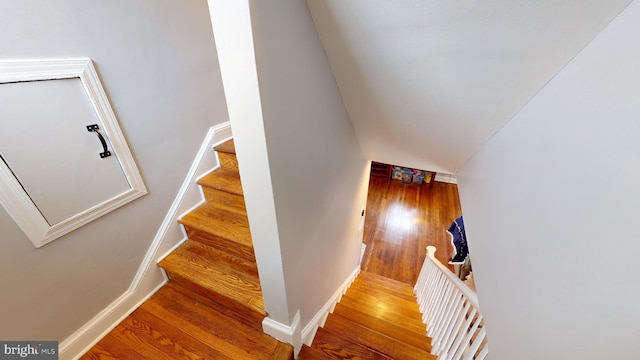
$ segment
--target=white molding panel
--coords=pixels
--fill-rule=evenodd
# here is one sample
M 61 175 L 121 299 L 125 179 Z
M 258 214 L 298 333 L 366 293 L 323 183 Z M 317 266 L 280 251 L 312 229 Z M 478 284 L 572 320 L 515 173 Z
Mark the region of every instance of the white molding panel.
M 116 196 L 97 204 L 53 225 L 49 224 L 25 191 L 7 164 L 0 162 L 0 202 L 32 242 L 36 249 L 146 194 L 147 190 L 123 135 L 91 60 L 86 58 L 79 59 L 63 59 L 0 61 L 0 84 L 7 83 L 69 79 L 80 79 L 87 96 L 90 101 L 103 130 L 122 169 L 130 188 Z

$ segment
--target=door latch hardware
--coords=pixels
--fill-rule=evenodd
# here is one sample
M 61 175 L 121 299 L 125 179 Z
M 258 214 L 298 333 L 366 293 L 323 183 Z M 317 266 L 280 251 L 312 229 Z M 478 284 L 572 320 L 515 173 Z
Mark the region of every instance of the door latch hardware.
M 95 133 L 98 137 L 101 143 L 103 148 L 103 152 L 99 153 L 101 159 L 102 158 L 103 158 L 111 156 L 111 152 L 108 149 L 107 144 L 105 139 L 99 131 L 98 132 L 99 128 L 97 124 L 92 124 L 94 125 L 90 125 L 86 126 L 88 131 L 91 132 L 95 132 Z

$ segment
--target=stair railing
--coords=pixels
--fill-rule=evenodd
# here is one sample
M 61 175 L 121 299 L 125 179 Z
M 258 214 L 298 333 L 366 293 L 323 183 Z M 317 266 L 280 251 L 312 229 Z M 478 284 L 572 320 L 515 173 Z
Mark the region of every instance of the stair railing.
M 437 356 L 439 360 L 482 360 L 488 355 L 488 348 L 483 318 L 479 311 L 477 295 L 435 257 L 436 248 L 428 245 L 426 258 L 418 278 L 414 291 L 419 303 L 424 322 L 427 326 L 427 333 L 432 339 L 432 349 L 431 353 Z

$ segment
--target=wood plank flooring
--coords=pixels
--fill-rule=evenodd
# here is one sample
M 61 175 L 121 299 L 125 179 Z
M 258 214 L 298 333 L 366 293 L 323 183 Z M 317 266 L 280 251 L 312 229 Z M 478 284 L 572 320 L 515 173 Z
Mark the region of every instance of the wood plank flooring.
M 435 182 L 432 186 L 426 185 L 402 184 L 401 181 L 378 177 L 371 177 L 370 181 L 365 222 L 364 241 L 367 246 L 361 266 L 363 270 L 390 278 L 414 286 L 426 254 L 426 247 L 431 244 L 437 248 L 436 256 L 443 264 L 447 264 L 452 250 L 447 229 L 453 220 L 461 214 L 457 185 L 447 183 Z

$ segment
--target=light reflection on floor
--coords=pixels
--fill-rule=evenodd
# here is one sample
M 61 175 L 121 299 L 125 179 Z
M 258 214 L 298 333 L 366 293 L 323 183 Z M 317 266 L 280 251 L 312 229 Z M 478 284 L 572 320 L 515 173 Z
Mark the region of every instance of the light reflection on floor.
M 389 243 L 398 244 L 402 243 L 405 236 L 415 232 L 420 222 L 420 220 L 417 214 L 417 209 L 408 207 L 400 203 L 395 203 L 390 205 L 384 221 L 384 225 L 386 230 L 386 236 L 384 236 L 382 240 Z

